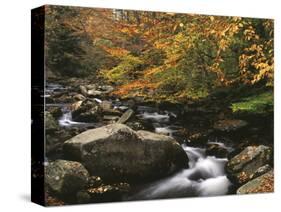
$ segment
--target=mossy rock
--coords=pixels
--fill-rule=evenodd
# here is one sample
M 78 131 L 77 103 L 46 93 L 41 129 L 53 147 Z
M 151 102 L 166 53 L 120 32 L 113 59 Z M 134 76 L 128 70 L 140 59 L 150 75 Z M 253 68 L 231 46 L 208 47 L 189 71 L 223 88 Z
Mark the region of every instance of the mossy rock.
M 267 164 L 271 164 L 272 160 L 272 149 L 269 147 L 262 145 L 258 146 L 250 146 L 246 147 L 243 151 L 234 157 L 230 159 L 226 165 L 226 171 L 228 176 L 231 181 L 238 185 L 240 185 L 244 184 L 252 179 L 255 175 L 258 169 L 263 166 Z
M 73 161 L 61 160 L 57 160 L 49 163 L 45 168 L 45 183 L 50 192 L 56 195 L 62 199 L 71 199 L 76 193 L 84 188 L 87 184 L 89 176 L 89 173 L 81 163 Z
M 263 193 L 267 193 L 274 192 L 274 174 L 273 170 L 270 171 L 250 181 L 244 185 L 240 187 L 237 191 L 237 194 L 244 194 Z

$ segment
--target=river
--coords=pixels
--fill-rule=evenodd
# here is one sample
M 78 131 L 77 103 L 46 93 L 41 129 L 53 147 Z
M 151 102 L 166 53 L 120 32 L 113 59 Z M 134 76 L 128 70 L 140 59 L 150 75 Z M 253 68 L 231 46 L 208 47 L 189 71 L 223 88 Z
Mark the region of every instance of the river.
M 124 197 L 124 200 L 138 200 L 153 199 L 166 198 L 187 197 L 206 196 L 224 195 L 228 193 L 231 186 L 231 182 L 227 179 L 224 168 L 228 158 L 217 158 L 214 156 L 207 156 L 205 152 L 207 149 L 200 147 L 192 147 L 187 145 L 187 142 L 183 142 L 182 147 L 188 156 L 189 158 L 189 168 L 181 170 L 169 177 L 147 184 L 139 185 L 133 188 L 132 192 L 128 196 Z M 178 118 L 179 114 L 174 111 L 165 110 L 139 104 L 137 107 L 135 112 L 138 119 L 151 123 L 154 132 L 168 135 L 174 137 L 183 127 Z M 48 104 L 45 106 L 55 106 L 60 107 L 63 113 L 61 117 L 58 120 L 59 125 L 64 128 L 81 127 L 94 128 L 101 125 L 98 123 L 85 123 L 73 121 L 70 109 L 69 104 Z M 45 92 L 46 96 L 50 95 L 55 92 L 59 92 L 66 89 L 65 87 L 55 84 L 48 84 L 47 88 Z M 115 108 L 126 109 L 128 105 L 123 105 L 122 101 L 109 99 Z M 231 147 L 226 146 L 218 141 L 216 141 L 216 144 L 221 145 L 230 151 Z M 101 103 L 102 100 L 95 98 L 96 102 Z

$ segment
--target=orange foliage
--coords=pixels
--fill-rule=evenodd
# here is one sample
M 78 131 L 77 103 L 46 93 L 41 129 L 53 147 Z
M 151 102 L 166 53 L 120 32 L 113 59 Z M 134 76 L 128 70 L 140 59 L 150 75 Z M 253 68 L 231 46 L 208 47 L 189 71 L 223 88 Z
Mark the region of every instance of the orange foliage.
M 120 57 L 125 56 L 129 54 L 129 51 L 125 50 L 127 49 L 116 47 L 112 47 L 110 48 L 106 46 L 102 46 L 103 49 L 107 52 L 113 56 L 118 57 Z
M 157 88 L 158 87 L 158 83 L 152 83 L 146 80 L 137 80 L 130 83 L 122 85 L 123 86 L 118 87 L 117 91 L 113 92 L 113 94 L 120 95 L 127 95 L 130 91 L 134 90 L 143 89 L 151 89 L 153 90 Z
M 157 67 L 149 68 L 145 70 L 144 71 L 144 77 L 148 77 L 159 72 L 163 71 L 165 69 L 161 66 L 159 67 Z

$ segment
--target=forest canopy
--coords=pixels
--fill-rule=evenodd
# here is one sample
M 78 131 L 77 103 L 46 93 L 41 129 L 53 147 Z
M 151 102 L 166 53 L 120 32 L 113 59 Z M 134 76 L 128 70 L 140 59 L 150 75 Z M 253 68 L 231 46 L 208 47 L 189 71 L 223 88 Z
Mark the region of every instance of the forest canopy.
M 155 100 L 166 100 L 174 102 L 180 102 L 190 99 L 199 99 L 207 97 L 214 92 L 227 88 L 258 87 L 260 91 L 257 95 L 257 98 L 272 96 L 274 78 L 273 74 L 274 66 L 273 36 L 273 20 L 235 17 L 212 16 L 189 14 L 120 10 L 46 6 L 46 40 L 45 44 L 47 60 L 46 67 L 49 75 L 69 77 L 97 77 L 118 87 L 113 93 L 124 97 L 131 96 L 139 96 L 151 98 Z M 239 110 L 239 104 L 235 106 L 235 110 Z M 256 98 L 253 95 L 244 98 Z

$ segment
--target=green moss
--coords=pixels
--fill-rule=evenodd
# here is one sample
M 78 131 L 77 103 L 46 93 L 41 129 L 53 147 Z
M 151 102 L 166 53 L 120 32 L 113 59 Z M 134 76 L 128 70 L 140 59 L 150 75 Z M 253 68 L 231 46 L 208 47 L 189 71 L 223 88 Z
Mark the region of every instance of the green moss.
M 271 92 L 265 92 L 261 94 L 253 96 L 243 99 L 243 101 L 234 103 L 232 103 L 231 108 L 233 112 L 242 112 L 260 114 L 270 112 L 274 111 L 273 110 L 273 92 L 269 91 Z
M 139 68 L 140 70 L 143 63 L 143 61 L 137 57 L 131 55 L 127 55 L 123 57 L 121 62 L 115 67 L 112 69 L 108 71 L 104 71 L 103 74 L 103 75 L 108 81 L 118 83 L 126 83 L 130 80 L 133 79 L 138 72 Z

